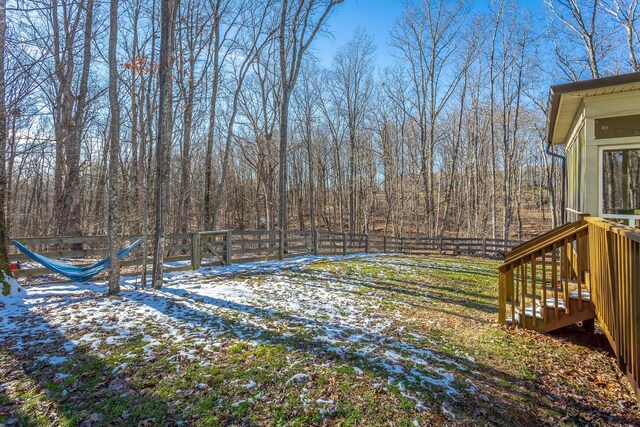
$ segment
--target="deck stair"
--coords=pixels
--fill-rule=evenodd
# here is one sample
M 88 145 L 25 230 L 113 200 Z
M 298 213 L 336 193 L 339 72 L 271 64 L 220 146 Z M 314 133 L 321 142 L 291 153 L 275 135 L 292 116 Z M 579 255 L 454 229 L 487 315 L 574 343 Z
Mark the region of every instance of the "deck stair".
M 640 401 L 640 231 L 632 228 L 599 218 L 582 215 L 580 220 L 557 228 L 517 247 L 507 254 L 505 262 L 499 266 L 499 322 L 504 325 L 510 325 L 543 332 L 547 332 L 580 322 L 592 327 L 596 317 L 616 356 L 620 369 L 627 375 Z
M 499 322 L 542 332 L 548 332 L 580 322 L 588 322 L 596 317 L 589 286 L 587 224 L 581 220 L 563 226 L 542 235 L 516 248 L 507 254 L 505 262 L 499 267 L 500 275 L 500 305 Z

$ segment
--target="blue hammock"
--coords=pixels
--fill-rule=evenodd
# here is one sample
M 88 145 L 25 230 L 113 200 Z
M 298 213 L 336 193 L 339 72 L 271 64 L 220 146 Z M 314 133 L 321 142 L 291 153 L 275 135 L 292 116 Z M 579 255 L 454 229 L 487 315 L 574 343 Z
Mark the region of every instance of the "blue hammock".
M 31 251 L 17 241 L 11 239 L 11 241 L 21 252 L 34 261 L 39 263 L 48 269 L 69 279 L 76 282 L 83 282 L 87 281 L 96 275 L 108 268 L 111 262 L 108 257 L 92 265 L 81 267 L 68 264 L 52 259 Z M 118 252 L 117 258 L 121 259 L 127 255 L 137 247 L 144 240 L 143 236 L 130 246 Z

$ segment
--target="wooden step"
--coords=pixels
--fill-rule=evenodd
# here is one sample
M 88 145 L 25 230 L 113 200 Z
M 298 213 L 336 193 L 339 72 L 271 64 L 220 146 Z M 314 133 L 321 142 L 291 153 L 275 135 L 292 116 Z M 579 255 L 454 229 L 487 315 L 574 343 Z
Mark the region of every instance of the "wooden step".
M 570 291 L 569 298 L 569 315 L 565 310 L 566 306 L 564 301 L 559 294 L 558 302 L 557 318 L 554 298 L 547 298 L 546 305 L 546 312 L 547 318 L 544 319 L 542 303 L 536 304 L 535 316 L 536 318 L 534 323 L 534 312 L 531 306 L 525 308 L 524 323 L 521 325 L 521 316 L 518 309 L 515 314 L 515 324 L 522 327 L 544 333 L 565 327 L 576 323 L 595 318 L 595 310 L 588 291 L 582 289 L 582 309 L 580 310 L 578 298 L 578 290 Z M 514 321 L 509 317 L 506 322 L 511 325 Z

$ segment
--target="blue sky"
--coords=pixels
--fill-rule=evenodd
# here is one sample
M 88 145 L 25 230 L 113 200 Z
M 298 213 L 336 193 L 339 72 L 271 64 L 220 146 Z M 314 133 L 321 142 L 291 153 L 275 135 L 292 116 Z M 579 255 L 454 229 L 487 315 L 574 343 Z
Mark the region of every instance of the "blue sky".
M 384 66 L 392 63 L 393 59 L 389 53 L 387 42 L 389 32 L 392 27 L 397 16 L 401 13 L 403 0 L 346 0 L 338 8 L 330 19 L 329 28 L 334 37 L 324 36 L 314 41 L 312 46 L 315 54 L 324 66 L 331 66 L 335 50 L 346 43 L 353 35 L 356 28 L 362 27 L 373 37 L 377 48 L 376 57 L 379 66 Z M 540 13 L 544 8 L 543 0 L 517 0 L 520 6 Z M 477 10 L 487 9 L 490 0 L 473 0 L 473 7 Z

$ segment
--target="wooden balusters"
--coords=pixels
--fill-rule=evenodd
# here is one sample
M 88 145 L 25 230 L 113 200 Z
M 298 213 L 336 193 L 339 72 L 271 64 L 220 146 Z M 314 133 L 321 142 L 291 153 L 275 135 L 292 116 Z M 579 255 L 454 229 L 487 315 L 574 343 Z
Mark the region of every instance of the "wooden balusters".
M 547 292 L 546 269 L 546 253 L 543 252 L 542 257 L 542 262 L 541 267 L 542 265 L 542 308 L 543 320 L 546 326 L 548 324 L 548 320 L 547 297 Z
M 554 295 L 554 313 L 555 321 L 559 321 L 558 298 L 558 262 L 557 255 L 558 249 L 555 243 L 552 246 L 552 284 Z

